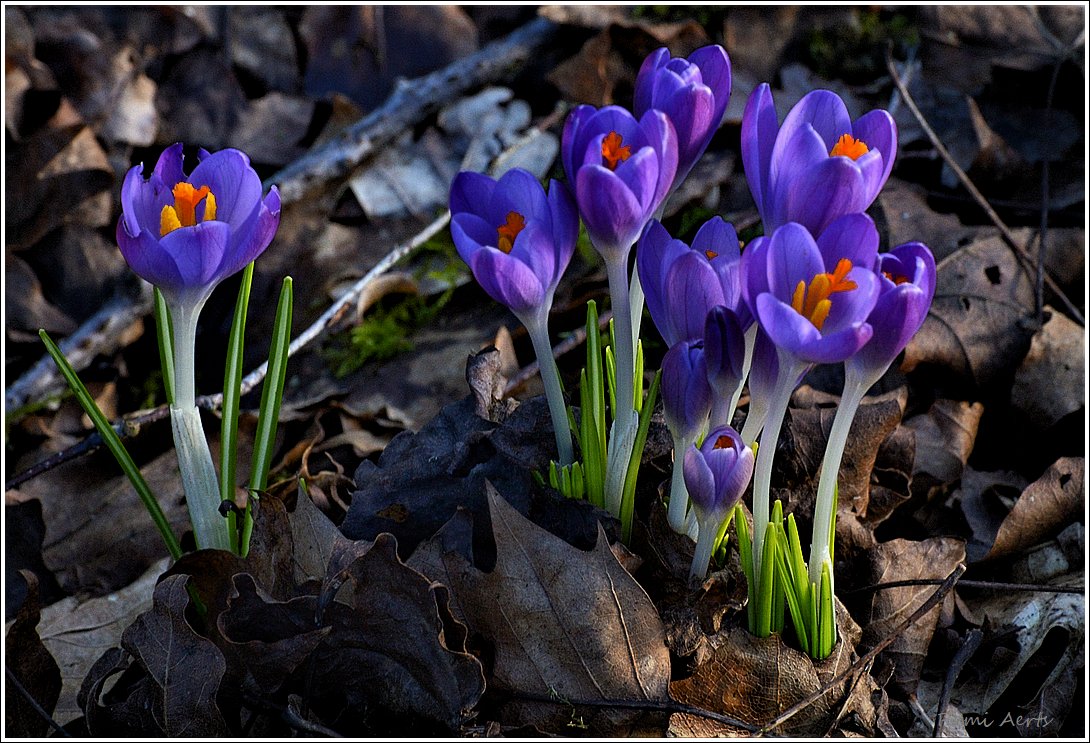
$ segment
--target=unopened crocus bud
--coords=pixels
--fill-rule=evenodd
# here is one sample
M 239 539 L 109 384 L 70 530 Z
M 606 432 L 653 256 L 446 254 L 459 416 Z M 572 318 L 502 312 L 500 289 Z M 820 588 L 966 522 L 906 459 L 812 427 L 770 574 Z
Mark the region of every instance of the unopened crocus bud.
M 728 417 L 733 415 L 732 405 L 744 380 L 745 335 L 735 313 L 727 307 L 721 305 L 712 308 L 707 314 L 704 333 L 704 358 L 713 401 L 710 417 L 712 426 L 732 424 Z

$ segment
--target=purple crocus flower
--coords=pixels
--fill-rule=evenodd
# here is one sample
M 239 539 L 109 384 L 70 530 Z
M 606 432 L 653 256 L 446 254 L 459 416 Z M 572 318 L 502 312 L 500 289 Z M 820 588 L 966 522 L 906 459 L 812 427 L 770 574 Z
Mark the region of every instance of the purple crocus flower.
M 521 319 L 543 312 L 547 316 L 555 289 L 572 256 L 578 236 L 578 217 L 571 194 L 564 184 L 551 181 L 548 196 L 539 181 L 529 172 L 517 168 L 509 171 L 497 181 L 481 173 L 461 172 L 455 177 L 450 192 L 451 232 L 458 252 L 489 296 L 509 308 Z
M 745 377 L 744 365 L 746 346 L 744 331 L 734 312 L 727 307 L 721 305 L 712 308 L 707 314 L 704 333 L 704 356 L 708 380 L 713 400 L 710 418 L 712 425 L 731 424 L 729 417 L 733 415 L 732 405 Z
M 716 215 L 701 226 L 691 246 L 672 238 L 659 222 L 651 221 L 637 246 L 637 267 L 651 317 L 663 338 L 672 346 L 684 340 L 703 337 L 707 313 L 712 307 L 723 305 L 734 311 L 743 331 L 752 324 L 753 318 L 742 297 L 739 272 L 741 253 L 740 245 L 733 226 Z
M 879 256 L 880 291 L 876 304 L 866 320 L 873 327 L 873 336 L 860 350 L 846 361 L 847 370 L 870 382 L 869 386 L 883 374 L 923 324 L 934 296 L 936 269 L 934 257 L 929 249 L 921 243 L 914 242 L 901 245 Z
M 872 329 L 866 320 L 878 297 L 879 283 L 874 269 L 877 259 L 877 233 L 872 221 L 863 213 L 844 216 L 828 228 L 816 242 L 802 225 L 790 223 L 779 228 L 769 237 L 755 239 L 742 259 L 743 293 L 747 303 L 774 344 L 793 359 L 805 364 L 836 363 L 854 354 L 871 338 Z
M 188 177 L 183 170 L 182 143 L 177 143 L 163 151 L 148 181 L 143 178 L 143 166 L 135 166 L 126 173 L 121 192 L 122 213 L 115 232 L 122 254 L 134 272 L 160 289 L 169 301 L 201 305 L 220 281 L 242 269 L 268 247 L 278 227 L 281 201 L 275 185 L 262 199 L 262 185 L 247 156 L 239 150 L 225 149 L 212 154 L 200 149 L 197 165 Z
M 672 57 L 665 46 L 653 52 L 644 60 L 636 79 L 634 95 L 634 113 L 641 118 L 648 110 L 657 109 L 665 113 L 675 128 L 678 139 L 678 163 L 675 184 L 680 183 L 703 154 L 720 124 L 731 94 L 731 65 L 726 51 L 720 45 L 709 45 L 696 50 L 688 58 Z
M 753 450 L 744 444 L 740 434 L 728 425 L 712 429 L 699 449 L 694 444 L 687 449 L 684 458 L 684 478 L 699 525 L 699 536 L 690 575 L 692 580 L 703 580 L 720 526 L 730 515 L 749 484 L 754 468 Z
M 577 204 L 594 245 L 607 261 L 625 258 L 651 216 L 666 198 L 677 170 L 678 144 L 674 128 L 663 112 L 655 110 L 646 111 L 639 120 L 621 106 L 609 106 L 599 109 L 583 104 L 572 111 L 566 122 L 562 138 L 562 158 L 568 182 L 573 185 Z
M 744 111 L 741 137 L 744 171 L 768 235 L 788 222 L 798 222 L 815 235 L 820 233 L 835 219 L 846 214 L 863 212 L 869 207 L 890 175 L 896 154 L 897 130 L 893 119 L 886 110 L 874 110 L 852 121 L 842 100 L 834 93 L 824 90 L 812 91 L 802 98 L 779 126 L 769 86 L 762 83 L 751 95 Z
M 702 431 L 707 421 L 712 402 L 712 391 L 708 382 L 708 374 L 703 343 L 699 341 L 684 341 L 669 349 L 663 358 L 661 387 L 665 418 L 668 428 L 678 436 L 691 441 Z

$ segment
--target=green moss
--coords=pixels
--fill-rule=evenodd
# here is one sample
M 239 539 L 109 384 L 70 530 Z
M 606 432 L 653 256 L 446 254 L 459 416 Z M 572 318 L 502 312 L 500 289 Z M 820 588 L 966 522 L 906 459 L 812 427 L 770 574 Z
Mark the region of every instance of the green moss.
M 855 84 L 867 84 L 886 74 L 885 51 L 888 44 L 893 43 L 895 55 L 903 56 L 906 51 L 919 43 L 919 33 L 913 21 L 906 13 L 863 9 L 859 14 L 857 24 L 845 24 L 832 28 L 814 29 L 807 35 L 802 53 L 802 62 L 826 79 L 838 79 Z

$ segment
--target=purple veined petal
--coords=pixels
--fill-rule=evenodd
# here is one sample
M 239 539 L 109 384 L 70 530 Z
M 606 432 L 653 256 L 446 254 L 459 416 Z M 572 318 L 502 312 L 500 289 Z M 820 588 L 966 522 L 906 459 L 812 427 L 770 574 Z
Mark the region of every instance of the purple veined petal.
M 743 253 L 740 263 L 740 286 L 743 300 L 752 315 L 756 316 L 756 299 L 760 294 L 770 291 L 767 271 L 769 238 L 765 236 L 759 236 L 750 242 Z
M 813 363 L 813 359 L 801 355 L 801 349 L 822 343 L 822 335 L 809 319 L 803 317 L 788 304 L 778 299 L 770 293 L 764 293 L 757 298 L 757 316 L 761 326 L 775 346 L 805 361 Z
M 884 175 L 884 163 L 880 153 L 876 150 L 871 150 L 855 160 L 857 166 L 860 170 L 863 179 L 864 189 L 867 194 L 867 208 L 874 201 L 885 182 Z
M 586 124 L 589 119 L 597 111 L 594 107 L 584 104 L 577 107 L 570 112 L 565 122 L 561 143 L 561 154 L 566 177 L 569 183 L 574 183 L 576 171 L 582 163 L 581 157 L 585 148 L 585 143 L 579 140 L 585 139 Z
M 781 128 L 781 137 L 791 138 L 796 130 L 808 125 L 816 131 L 825 144 L 825 154 L 829 154 L 842 134 L 851 134 L 853 130 L 851 119 L 846 107 L 841 98 L 833 92 L 826 90 L 815 90 L 806 94 L 789 112 Z M 773 168 L 777 167 L 774 154 Z
M 769 400 L 773 392 L 779 374 L 779 354 L 775 344 L 762 327 L 758 326 L 750 372 L 748 378 L 751 401 L 761 400 L 765 401 Z
M 479 284 L 494 300 L 506 306 L 518 315 L 537 310 L 545 301 L 545 287 L 529 267 L 519 260 L 495 248 L 487 247 L 474 254 L 471 269 Z
M 678 138 L 673 125 L 665 114 L 657 110 L 651 110 L 644 114 L 639 123 L 639 129 L 643 134 L 647 142 L 659 155 L 658 187 L 653 202 L 648 211 L 653 213 L 665 199 L 674 181 L 678 168 Z
M 744 331 L 734 312 L 726 306 L 715 306 L 707 314 L 704 332 L 704 355 L 709 384 L 721 395 L 724 389 L 732 393 L 734 387 L 742 380 L 745 351 L 745 342 Z
M 183 144 L 179 142 L 174 144 L 163 150 L 154 168 L 152 180 L 157 177 L 164 188 L 169 191 L 178 183 L 187 180 L 183 170 Z
M 509 255 L 528 266 L 544 287 L 553 286 L 559 278 L 557 272 L 556 251 L 553 245 L 553 239 L 543 223 L 529 221 L 516 237 Z
M 216 220 L 179 228 L 160 238 L 159 243 L 163 250 L 173 258 L 182 280 L 184 290 L 216 286 L 227 274 L 220 273 L 231 240 L 231 229 L 228 223 Z
M 712 392 L 708 384 L 704 353 L 699 341 L 685 341 L 672 346 L 664 356 L 662 364 L 662 382 L 661 386 L 665 417 L 670 430 L 684 438 L 692 438 L 699 434 L 706 424 L 712 401 Z
M 590 165 L 581 167 L 577 175 L 576 188 L 577 202 L 588 232 L 598 250 L 608 259 L 626 257 L 631 246 L 638 237 L 647 217 L 646 212 L 626 184 L 613 172 L 602 166 Z M 615 256 L 614 251 L 621 251 Z
M 711 90 L 703 85 L 696 84 L 680 89 L 667 99 L 662 109 L 667 112 L 678 136 L 678 171 L 687 173 L 703 153 L 715 130 L 713 123 L 714 109 L 714 98 Z
M 897 129 L 895 121 L 887 111 L 880 109 L 876 109 L 865 114 L 853 123 L 853 135 L 864 142 L 870 150 L 876 150 L 880 152 L 883 163 L 882 175 L 880 179 L 879 189 L 883 186 L 890 176 L 897 155 Z
M 703 455 L 695 446 L 691 445 L 684 453 L 683 474 L 686 488 L 694 506 L 704 512 L 709 511 L 714 508 L 716 500 L 716 486 L 713 474 Z
M 847 280 L 856 283 L 856 289 L 834 293 L 830 298 L 831 305 L 829 313 L 823 325 L 822 331 L 825 336 L 834 333 L 846 327 L 866 321 L 877 300 L 880 289 L 880 279 L 872 270 L 858 266 L 847 273 Z
M 158 236 L 160 229 L 160 216 L 163 206 L 167 203 L 172 203 L 172 198 L 163 199 L 156 192 L 153 184 L 142 179 L 141 166 L 135 166 L 126 173 L 121 190 L 122 216 L 128 235 L 138 235 L 142 229 Z
M 537 178 L 524 169 L 514 168 L 503 175 L 496 184 L 487 208 L 482 215 L 488 220 L 494 222 L 497 226 L 505 223 L 510 212 L 515 212 L 523 216 L 526 221 L 537 220 L 548 223 L 550 215 L 545 192 Z
M 848 359 L 869 341 L 872 336 L 872 328 L 867 322 L 858 325 L 850 326 L 836 332 L 823 336 L 818 340 L 809 339 L 805 341 L 793 352 L 796 357 L 811 364 L 838 363 Z
M 827 271 L 832 273 L 840 259 L 846 258 L 855 266 L 871 270 L 876 267 L 878 260 L 879 235 L 872 219 L 864 213 L 853 213 L 838 218 L 831 222 L 819 236 L 816 241 Z
M 494 180 L 486 175 L 471 171 L 461 171 L 455 177 L 451 186 L 449 201 L 449 207 L 452 215 L 466 212 L 479 215 L 483 214 L 492 197 L 496 184 Z
M 723 293 L 724 300 L 723 304 L 734 313 L 744 332 L 755 322 L 743 295 L 741 261 L 723 261 L 716 259 L 711 262 L 713 270 L 717 273 Z
M 705 255 L 714 265 L 718 262 L 737 262 L 741 256 L 741 251 L 736 231 L 733 225 L 718 216 L 713 216 L 700 227 L 692 242 L 692 249 Z M 708 255 L 709 251 L 716 255 Z
M 644 60 L 637 75 L 634 93 L 633 110 L 636 116 L 642 116 L 643 113 L 652 108 L 652 91 L 655 72 L 670 60 L 670 51 L 665 47 L 660 47 L 649 54 Z
M 174 257 L 161 247 L 157 238 L 147 230 L 141 230 L 134 235 L 127 232 L 124 216 L 119 219 L 116 231 L 116 237 L 121 253 L 133 272 L 149 283 L 164 289 L 173 290 L 180 290 L 184 285 L 183 277 L 176 264 Z
M 933 254 L 927 246 L 918 242 L 909 242 L 893 248 L 890 252 L 880 256 L 881 269 L 897 276 L 903 276 L 919 287 L 926 294 L 928 305 L 932 301 L 935 290 L 936 266 Z
M 611 132 L 615 132 L 621 136 L 623 145 L 631 145 L 633 153 L 640 148 L 649 144 L 642 132 L 639 123 L 627 109 L 616 105 L 611 105 L 600 108 L 588 118 L 585 128 L 588 139 L 606 135 Z M 586 153 L 585 149 L 581 147 L 580 152 Z M 585 164 L 587 160 L 576 164 Z
M 748 100 L 743 115 L 741 138 L 741 146 L 744 170 L 750 190 L 762 218 L 766 220 L 771 206 L 771 160 L 779 129 L 778 121 L 770 89 L 767 83 L 762 83 L 753 91 Z
M 703 338 L 707 313 L 713 307 L 723 304 L 724 298 L 717 276 L 705 258 L 690 250 L 673 262 L 666 274 L 664 285 L 665 312 L 670 315 L 673 328 L 681 336 L 673 341 Z
M 616 168 L 613 172 L 622 180 L 638 201 L 645 213 L 650 214 L 652 210 L 652 202 L 656 195 L 656 188 L 658 184 L 658 157 L 651 147 L 644 147 L 634 153 L 626 160 L 618 163 Z
M 813 195 L 802 191 L 799 185 L 812 170 L 830 159 L 824 143 L 819 134 L 811 126 L 803 125 L 789 138 L 785 129 L 778 138 L 773 151 L 769 183 L 769 189 L 766 193 L 766 212 L 762 213 L 766 234 L 789 222 L 800 222 L 813 231 L 812 227 L 798 217 L 799 208 L 791 209 L 791 199 L 804 200 Z M 837 160 L 848 158 L 833 158 Z
M 733 444 L 728 446 L 716 447 L 717 446 L 707 447 L 704 454 L 706 462 L 713 475 L 717 491 L 726 492 L 724 485 L 730 481 L 731 473 L 739 459 L 739 452 Z M 717 441 L 709 436 L 704 444 L 710 442 L 714 444 Z
M 451 220 L 451 228 L 452 238 L 459 255 L 466 264 L 471 266 L 473 257 L 477 252 L 485 247 L 495 247 L 498 241 L 495 227 L 491 226 L 480 217 L 473 213 L 463 212 L 453 216 Z
M 669 346 L 681 340 L 677 335 L 672 319 L 666 311 L 665 296 L 665 281 L 668 270 L 678 258 L 690 250 L 680 241 L 674 240 L 658 221 L 652 220 L 645 229 L 637 246 L 636 262 L 639 275 L 645 294 L 646 305 L 656 327 Z
M 767 279 L 769 291 L 780 300 L 789 303 L 800 281 L 808 287 L 811 281 L 817 274 L 826 272 L 825 265 L 817 246 L 810 234 L 803 226 L 796 223 L 788 223 L 775 231 L 769 241 L 768 253 L 766 261 Z
M 855 162 L 845 157 L 833 157 L 817 163 L 796 175 L 784 200 L 786 215 L 792 220 L 800 223 L 814 234 L 819 234 L 835 219 L 846 214 L 864 211 L 869 204 L 861 172 Z
M 709 45 L 698 49 L 688 56 L 689 61 L 700 69 L 701 77 L 701 82 L 713 92 L 715 103 L 712 120 L 711 129 L 713 133 L 721 124 L 723 116 L 730 99 L 732 83 L 730 59 L 726 51 L 721 45 Z
M 230 276 L 243 268 L 262 254 L 272 242 L 280 221 L 281 201 L 277 186 L 272 186 L 268 195 L 257 207 L 253 216 L 243 227 L 232 231 L 229 250 L 220 269 L 223 276 Z
M 664 72 L 669 72 L 681 79 L 684 84 L 695 83 L 701 83 L 701 73 L 698 67 L 692 64 L 686 59 L 678 57 L 670 59 L 659 74 L 660 79 Z
M 550 228 L 552 232 L 556 256 L 556 274 L 557 280 L 565 272 L 573 254 L 578 239 L 579 219 L 574 197 L 566 184 L 551 179 L 547 197 L 550 215 Z
M 240 151 L 233 149 L 224 149 L 210 155 L 199 163 L 190 176 L 189 182 L 196 188 L 207 185 L 215 197 L 217 208 L 216 220 L 237 227 L 249 217 L 262 198 L 262 184 L 255 171 L 249 167 L 248 158 Z
M 896 358 L 923 324 L 930 306 L 927 296 L 918 286 L 906 283 L 884 293 L 878 300 L 868 320 L 873 329 L 872 337 L 848 362 L 872 373 L 882 373 Z

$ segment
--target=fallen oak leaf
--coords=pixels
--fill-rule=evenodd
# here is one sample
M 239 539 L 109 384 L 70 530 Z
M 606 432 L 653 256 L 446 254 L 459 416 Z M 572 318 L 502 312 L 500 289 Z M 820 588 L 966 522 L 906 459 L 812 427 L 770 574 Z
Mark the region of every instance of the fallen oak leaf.
M 1084 510 L 1085 459 L 1066 457 L 1057 461 L 1036 481 L 1027 487 L 1018 498 L 1013 508 L 1000 525 L 993 545 L 983 559 L 987 560 L 1011 554 L 1040 543 L 1078 518 Z

